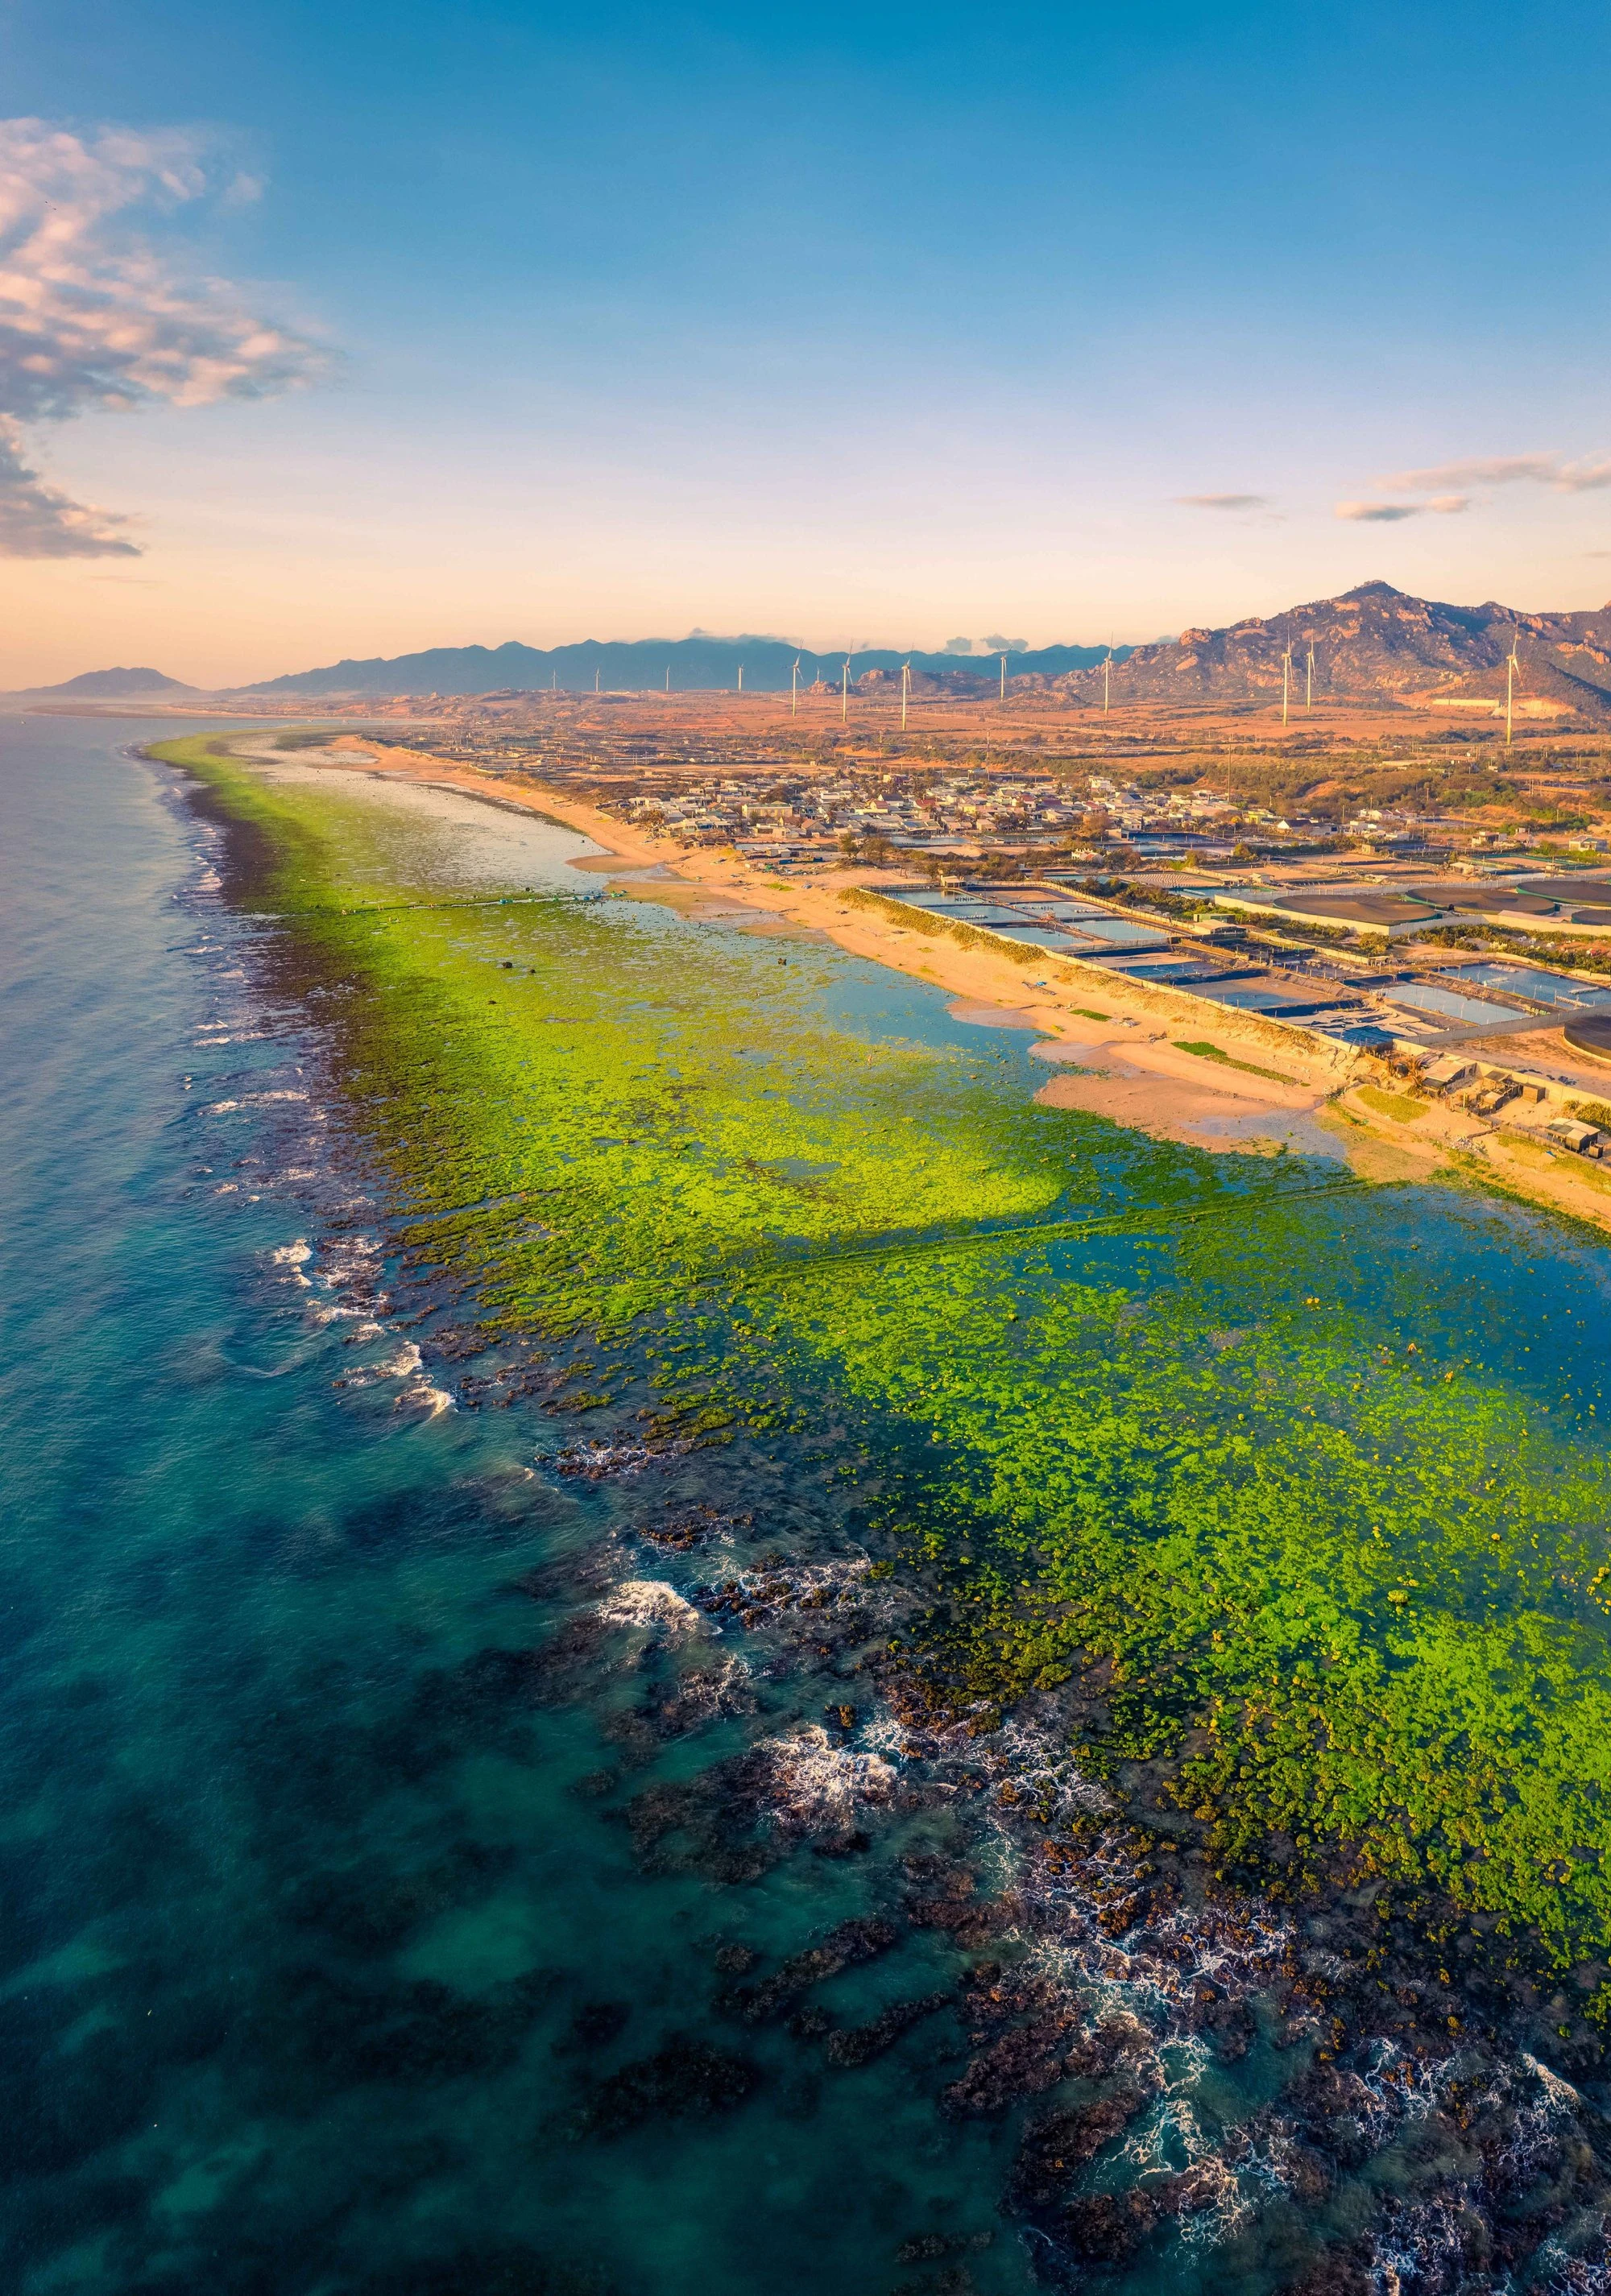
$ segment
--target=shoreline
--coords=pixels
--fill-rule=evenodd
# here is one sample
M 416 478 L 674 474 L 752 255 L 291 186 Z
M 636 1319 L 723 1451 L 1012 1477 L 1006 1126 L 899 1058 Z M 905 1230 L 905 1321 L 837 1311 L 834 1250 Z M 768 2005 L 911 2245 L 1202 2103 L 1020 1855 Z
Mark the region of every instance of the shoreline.
M 1074 972 L 1049 955 L 1031 965 L 898 925 L 872 907 L 851 906 L 847 894 L 878 891 L 895 873 L 835 868 L 809 880 L 770 878 L 737 857 L 645 836 L 598 808 L 530 781 L 515 787 L 471 768 L 355 734 L 334 734 L 325 750 L 300 748 L 279 761 L 469 796 L 504 812 L 539 818 L 588 837 L 630 873 L 653 871 L 674 908 L 678 887 L 754 913 L 757 928 L 823 935 L 848 953 L 949 991 L 954 1018 L 1037 1030 L 1033 1051 L 1053 1071 L 1035 1097 L 1046 1106 L 1078 1108 L 1146 1135 L 1218 1153 L 1332 1155 L 1368 1180 L 1393 1182 L 1449 1172 L 1611 1232 L 1611 1189 L 1551 1160 L 1547 1168 L 1495 1134 L 1473 1139 L 1469 1127 L 1418 1117 L 1414 1128 L 1382 1105 L 1376 1067 L 1348 1046 L 1306 1046 L 1302 1032 L 1086 964 Z M 635 897 L 653 899 L 661 889 L 635 878 Z

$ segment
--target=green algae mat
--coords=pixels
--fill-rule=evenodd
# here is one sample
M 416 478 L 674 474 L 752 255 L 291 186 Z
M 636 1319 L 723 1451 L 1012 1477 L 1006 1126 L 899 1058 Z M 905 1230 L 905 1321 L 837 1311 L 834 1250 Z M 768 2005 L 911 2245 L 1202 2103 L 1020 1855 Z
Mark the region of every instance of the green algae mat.
M 1228 1875 L 1278 1890 L 1375 1883 L 1381 1906 L 1505 1937 L 1558 1966 L 1599 1960 L 1611 1934 L 1604 1347 L 1610 1262 L 1605 1245 L 1533 1211 L 1448 1183 L 1367 1190 L 1323 1160 L 1216 1159 L 1032 1102 L 1036 1066 L 999 1033 L 949 1021 L 941 996 L 818 945 L 695 926 L 649 903 L 598 898 L 559 865 L 535 882 L 456 889 L 381 793 L 251 772 L 213 738 L 155 750 L 200 781 L 251 859 L 247 905 L 275 919 L 291 980 L 320 1000 L 345 1120 L 384 1173 L 410 1265 L 489 1341 L 543 1353 L 587 1429 L 662 1441 L 719 1441 L 737 1429 L 802 1455 L 835 1446 L 861 1491 L 868 1540 L 925 1589 L 925 1623 L 900 1655 L 949 1711 L 990 1721 L 1026 1690 L 1077 1678 L 1090 1690 L 1087 1766 L 1113 1781 L 1139 1824 L 1194 1826 Z

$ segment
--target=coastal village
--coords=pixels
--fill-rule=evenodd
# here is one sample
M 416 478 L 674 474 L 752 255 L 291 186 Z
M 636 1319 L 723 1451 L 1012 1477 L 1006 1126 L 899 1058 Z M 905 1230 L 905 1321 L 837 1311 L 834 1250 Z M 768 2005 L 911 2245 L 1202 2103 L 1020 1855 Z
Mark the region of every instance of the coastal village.
M 513 709 L 500 698 L 393 728 L 279 731 L 255 747 L 495 793 L 585 831 L 606 850 L 598 865 L 615 895 L 662 901 L 698 922 L 817 935 L 949 988 L 965 1011 L 1034 1030 L 1051 1074 L 1040 1097 L 1212 1148 L 1266 1154 L 1343 1142 L 1356 1161 L 1399 1158 L 1407 1170 L 1463 1160 L 1516 1190 L 1611 1225 L 1611 787 L 1599 747 L 1533 753 L 1497 788 L 1435 754 L 1282 756 L 1277 772 L 1256 748 L 1127 758 L 1052 754 L 1021 723 L 988 746 L 954 733 L 904 747 L 896 727 L 801 728 L 772 696 L 750 718 L 719 695 L 700 709 L 638 696 Z M 1257 802 L 1284 778 L 1304 801 Z

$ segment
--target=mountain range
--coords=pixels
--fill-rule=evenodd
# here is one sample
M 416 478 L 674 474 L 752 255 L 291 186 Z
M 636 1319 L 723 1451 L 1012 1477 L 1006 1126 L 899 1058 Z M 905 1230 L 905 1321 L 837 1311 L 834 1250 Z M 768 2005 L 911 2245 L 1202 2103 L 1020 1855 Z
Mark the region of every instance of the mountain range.
M 203 692 L 149 668 L 117 668 L 82 674 L 60 685 L 28 689 L 4 697 L 12 701 L 59 700 L 70 699 L 103 700 L 144 699 L 165 701 L 209 698 Z
M 1425 601 L 1374 580 L 1340 595 L 1216 629 L 1188 628 L 1176 639 L 1113 651 L 1111 670 L 1104 670 L 1106 648 L 1064 645 L 1008 653 L 1010 680 L 1075 706 L 1099 707 L 1107 677 L 1113 701 L 1197 708 L 1262 709 L 1279 700 L 1286 674 L 1295 706 L 1303 701 L 1312 658 L 1313 694 L 1323 701 L 1446 709 L 1451 725 L 1491 713 L 1506 688 L 1506 660 L 1514 652 L 1519 675 L 1516 710 L 1524 718 L 1611 724 L 1611 610 L 1531 614 L 1492 602 L 1471 607 Z M 775 637 L 720 638 L 699 636 L 675 641 L 590 642 L 546 650 L 518 644 L 437 648 L 390 659 L 352 660 L 208 695 L 151 668 L 107 669 L 5 698 L 14 701 L 230 701 L 507 694 L 542 692 L 735 690 L 787 692 L 797 662 L 801 685 L 840 685 L 844 655 L 811 653 Z M 918 696 L 986 697 L 999 686 L 997 658 L 871 648 L 851 656 L 851 677 L 862 693 L 896 693 L 906 664 Z
M 1136 647 L 1112 674 L 1112 701 L 1230 707 L 1278 702 L 1286 674 L 1294 703 L 1303 701 L 1312 647 L 1314 694 L 1318 700 L 1446 709 L 1451 721 L 1490 710 L 1505 692 L 1507 658 L 1515 651 L 1517 667 L 1516 709 L 1525 717 L 1611 721 L 1611 606 L 1582 612 L 1528 613 L 1492 602 L 1470 607 L 1426 601 L 1375 580 L 1336 597 L 1216 629 L 1189 628 L 1175 641 Z M 1069 700 L 1095 705 L 1102 697 L 1102 675 L 1085 669 L 1048 682 Z
M 816 654 L 775 637 L 719 638 L 701 636 L 675 641 L 588 642 L 545 650 L 512 641 L 490 649 L 479 646 L 433 649 L 392 659 L 353 660 L 270 680 L 249 689 L 256 694 L 337 697 L 407 693 L 455 695 L 511 690 L 735 690 L 742 669 L 744 691 L 787 692 L 796 662 L 802 686 L 819 679 L 838 685 L 844 654 Z M 864 648 L 850 656 L 853 680 L 873 670 L 899 673 L 903 663 L 958 690 L 986 690 L 999 670 L 997 659 Z M 1014 653 L 1008 658 L 1013 676 L 1026 668 L 1044 676 L 1061 676 L 1103 660 L 1104 648 L 1070 645 Z

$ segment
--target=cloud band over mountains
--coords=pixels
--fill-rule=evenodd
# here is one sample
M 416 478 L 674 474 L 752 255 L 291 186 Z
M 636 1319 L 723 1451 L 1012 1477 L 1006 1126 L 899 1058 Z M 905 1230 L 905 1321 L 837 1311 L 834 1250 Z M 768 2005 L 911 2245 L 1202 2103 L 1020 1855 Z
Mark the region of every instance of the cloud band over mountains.
M 0 554 L 29 558 L 138 554 L 116 516 L 79 504 L 44 481 L 29 459 L 22 425 L 66 420 L 94 410 L 127 411 L 160 402 L 180 407 L 278 394 L 316 378 L 327 357 L 308 336 L 261 314 L 232 282 L 190 272 L 181 249 L 163 240 L 169 217 L 208 198 L 237 204 L 258 195 L 258 184 L 236 173 L 215 184 L 208 139 L 187 131 L 138 132 L 107 127 L 86 137 L 34 118 L 0 120 Z

